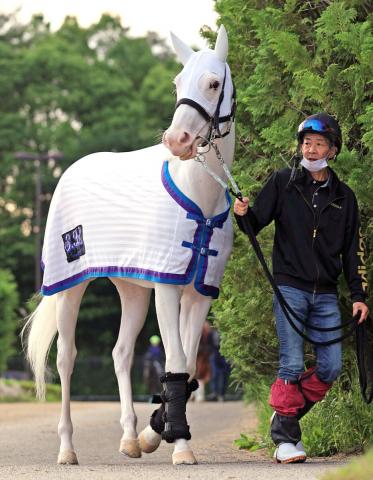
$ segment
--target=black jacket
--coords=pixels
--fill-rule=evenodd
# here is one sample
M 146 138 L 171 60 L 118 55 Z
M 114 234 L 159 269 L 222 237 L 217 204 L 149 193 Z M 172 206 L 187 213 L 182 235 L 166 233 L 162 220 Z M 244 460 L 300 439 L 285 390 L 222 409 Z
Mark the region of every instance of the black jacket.
M 247 216 L 256 234 L 273 220 L 275 221 L 275 232 L 272 261 L 274 277 L 277 285 L 286 285 L 316 293 L 336 293 L 338 277 L 343 269 L 351 294 L 352 301 L 365 301 L 367 286 L 364 256 L 364 245 L 360 235 L 358 207 L 354 193 L 347 185 L 339 180 L 333 170 L 329 168 L 329 181 L 327 187 L 319 190 L 318 195 L 323 196 L 323 202 L 317 212 L 311 203 L 310 184 L 315 183 L 308 171 L 303 168 L 298 171 L 294 181 L 289 188 L 290 169 L 284 169 L 273 173 L 259 193 L 252 208 L 248 211 Z M 243 230 L 240 216 L 236 215 L 236 219 L 241 230 Z

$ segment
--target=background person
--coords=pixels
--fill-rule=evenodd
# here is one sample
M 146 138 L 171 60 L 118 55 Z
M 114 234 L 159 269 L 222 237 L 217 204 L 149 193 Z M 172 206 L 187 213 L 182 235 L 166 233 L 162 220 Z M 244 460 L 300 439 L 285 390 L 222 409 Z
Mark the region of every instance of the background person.
M 220 336 L 218 330 L 215 328 L 211 328 L 209 338 L 209 342 L 211 346 L 210 362 L 211 368 L 211 380 L 209 386 L 211 391 L 206 399 L 210 400 L 224 401 L 231 369 L 229 364 L 220 352 Z
M 209 321 L 205 320 L 198 349 L 196 364 L 196 372 L 195 377 L 198 381 L 199 387 L 194 393 L 194 399 L 198 402 L 205 401 L 206 398 L 205 391 L 206 384 L 210 381 L 211 377 L 211 373 L 210 356 L 211 352 L 210 335 L 211 327 Z
M 353 307 L 352 315 L 361 312 L 360 323 L 366 319 L 368 312 L 365 302 L 367 285 L 363 270 L 363 244 L 360 233 L 357 201 L 351 189 L 339 179 L 328 163 L 339 154 L 342 144 L 341 128 L 333 117 L 325 113 L 319 113 L 306 118 L 300 125 L 298 131 L 299 148 L 302 155 L 301 168 L 296 171 L 293 179 L 289 168 L 274 172 L 257 196 L 252 209 L 248 208 L 249 199 L 235 200 L 234 209 L 239 227 L 243 230 L 241 218 L 245 216 L 252 226 L 255 234 L 274 220 L 276 225 L 272 258 L 274 279 L 286 301 L 301 319 L 311 326 L 332 327 L 340 325 L 341 321 L 337 293 L 337 284 L 342 268 L 350 290 Z M 271 425 L 271 436 L 277 447 L 275 457 L 280 463 L 302 462 L 307 458 L 301 440 L 299 420 L 316 402 L 322 400 L 338 376 L 342 366 L 341 343 L 325 346 L 315 346 L 316 366 L 304 372 L 304 360 L 303 339 L 293 329 L 284 315 L 276 297 L 274 297 L 274 311 L 280 347 L 278 376 L 271 388 L 270 403 L 275 411 Z M 320 332 L 308 330 L 307 335 L 317 341 L 327 341 L 337 337 L 340 332 Z M 304 327 L 294 319 L 297 328 L 304 331 Z
M 157 335 L 152 335 L 149 340 L 150 344 L 144 356 L 143 376 L 143 380 L 149 394 L 157 394 L 161 390 L 160 377 L 164 372 L 164 364 L 165 360 L 163 348 L 161 346 L 161 338 Z

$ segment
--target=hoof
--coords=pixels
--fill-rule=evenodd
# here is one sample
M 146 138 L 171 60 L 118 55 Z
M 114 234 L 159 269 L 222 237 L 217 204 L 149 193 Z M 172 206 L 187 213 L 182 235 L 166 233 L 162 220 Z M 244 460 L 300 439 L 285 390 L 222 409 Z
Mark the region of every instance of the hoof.
M 152 440 L 155 440 L 151 443 L 147 440 L 146 436 L 145 431 L 142 431 L 139 435 L 138 439 L 140 448 L 142 452 L 147 453 L 151 453 L 155 451 L 159 446 L 161 442 L 161 435 L 156 435 L 158 436 Z
M 141 451 L 138 439 L 122 439 L 120 443 L 120 445 L 119 452 L 129 457 L 133 458 L 137 458 L 141 457 Z
M 78 465 L 78 460 L 76 455 L 74 451 L 70 450 L 66 450 L 64 451 L 59 453 L 57 461 L 57 464 L 66 465 Z
M 183 465 L 181 464 L 189 465 L 193 465 L 198 463 L 192 452 L 193 451 L 182 451 L 180 452 L 174 453 L 172 456 L 173 465 Z

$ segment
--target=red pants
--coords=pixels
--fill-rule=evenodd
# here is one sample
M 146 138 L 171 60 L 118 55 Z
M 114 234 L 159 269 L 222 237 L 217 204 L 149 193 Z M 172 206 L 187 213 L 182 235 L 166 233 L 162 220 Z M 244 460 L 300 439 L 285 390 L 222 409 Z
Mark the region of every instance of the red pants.
M 321 381 L 317 376 L 313 368 L 306 371 L 301 377 L 297 383 L 289 383 L 291 382 L 279 378 L 272 384 L 269 403 L 275 411 L 281 415 L 288 416 L 293 416 L 297 415 L 298 411 L 304 407 L 306 399 L 312 402 L 317 402 L 323 399 L 328 391 L 331 387 L 333 383 L 326 383 Z

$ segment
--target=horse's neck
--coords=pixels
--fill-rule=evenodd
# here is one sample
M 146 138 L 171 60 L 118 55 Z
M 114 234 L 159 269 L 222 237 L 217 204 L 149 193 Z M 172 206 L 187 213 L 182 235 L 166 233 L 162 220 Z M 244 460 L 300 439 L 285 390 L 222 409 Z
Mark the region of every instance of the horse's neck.
M 182 161 L 178 159 L 173 159 L 170 164 L 170 173 L 175 183 L 182 192 L 200 207 L 205 217 L 211 217 L 225 210 L 227 205 L 225 195 L 225 191 L 221 185 L 206 171 L 202 164 L 193 160 Z M 234 141 L 235 137 L 233 124 L 230 133 L 230 134 L 221 139 L 217 139 L 216 143 L 228 168 L 230 169 L 233 161 L 234 151 Z M 212 148 L 205 156 L 206 162 L 210 169 L 226 182 L 227 178 L 225 173 L 216 156 L 215 152 Z

